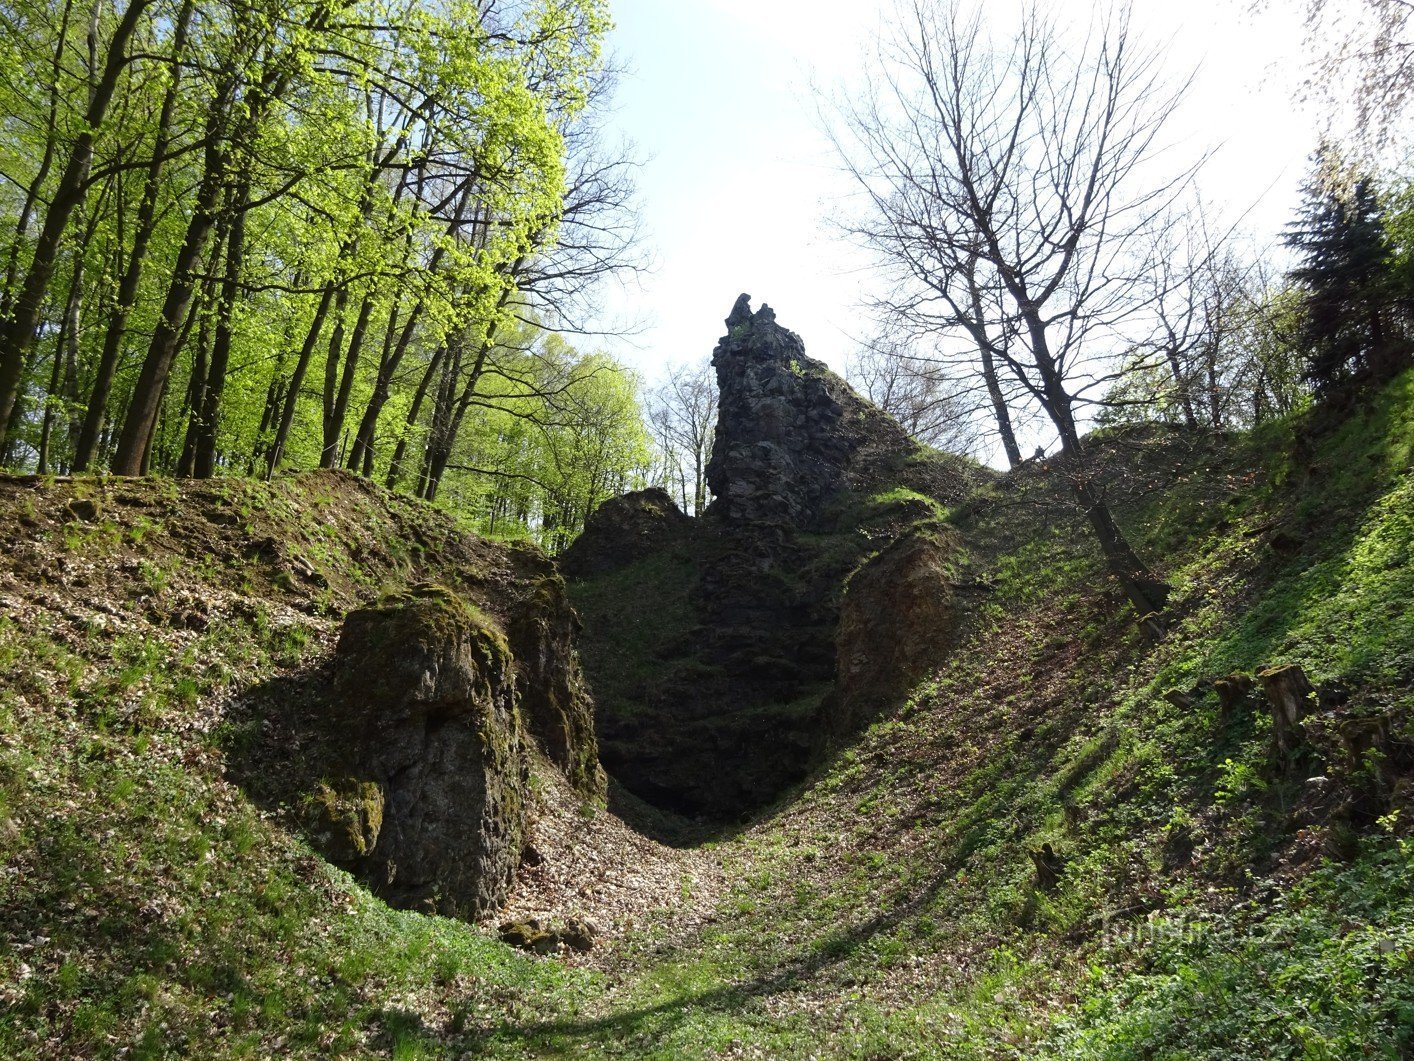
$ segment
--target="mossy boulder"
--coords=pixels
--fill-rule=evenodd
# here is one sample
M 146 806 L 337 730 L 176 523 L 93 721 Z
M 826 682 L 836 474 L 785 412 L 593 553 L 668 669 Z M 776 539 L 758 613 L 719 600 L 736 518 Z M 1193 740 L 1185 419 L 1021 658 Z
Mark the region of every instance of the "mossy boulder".
M 609 574 L 654 553 L 681 538 L 691 528 L 691 519 L 680 510 L 665 490 L 654 487 L 611 498 L 603 502 L 588 519 L 584 531 L 559 557 L 559 566 L 568 578 L 583 578 Z
M 512 657 L 505 636 L 493 620 L 444 587 L 423 585 L 347 616 L 337 650 L 335 688 L 337 707 L 350 741 L 350 773 L 383 792 L 381 826 L 370 840 L 367 829 L 349 829 L 335 842 L 356 853 L 361 838 L 366 849 L 355 861 L 369 885 L 392 905 L 475 919 L 503 903 L 524 842 L 529 772 L 525 737 L 519 716 Z M 357 816 L 338 809 L 332 819 L 348 824 Z
M 920 525 L 888 545 L 851 575 L 843 597 L 836 636 L 837 683 L 826 713 L 827 726 L 836 734 L 849 733 L 904 698 L 916 684 L 944 662 L 949 651 L 959 643 L 969 609 L 956 588 L 953 566 L 961 550 L 954 533 L 936 525 Z
M 321 782 L 309 800 L 309 832 L 315 842 L 331 861 L 342 864 L 356 863 L 370 854 L 376 846 L 382 826 L 385 804 L 384 791 L 376 782 L 342 779 L 336 782 Z

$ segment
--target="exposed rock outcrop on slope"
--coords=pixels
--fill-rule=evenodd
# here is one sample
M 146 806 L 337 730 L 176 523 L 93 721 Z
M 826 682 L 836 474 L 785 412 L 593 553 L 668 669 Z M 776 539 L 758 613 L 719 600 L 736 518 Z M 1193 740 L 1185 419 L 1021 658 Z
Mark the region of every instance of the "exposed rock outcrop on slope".
M 599 704 L 599 735 L 605 765 L 626 787 L 651 803 L 716 821 L 762 807 L 804 776 L 829 737 L 863 721 L 921 676 L 918 665 L 890 677 L 886 695 L 836 695 L 840 663 L 836 647 L 842 589 L 851 571 L 911 528 L 937 520 L 940 506 L 961 497 L 979 470 L 913 443 L 894 420 L 858 396 L 822 363 L 806 356 L 801 338 L 778 324 L 767 305 L 753 313 L 745 295 L 738 299 L 713 357 L 721 394 L 715 444 L 707 475 L 715 498 L 701 519 L 689 520 L 661 496 L 631 495 L 605 503 L 562 561 L 586 629 L 583 651 Z M 877 642 L 913 636 L 910 615 L 884 608 L 875 616 Z M 944 631 L 918 639 L 924 655 L 948 637 Z M 863 653 L 861 640 L 850 648 L 851 660 Z M 928 614 L 954 616 L 942 605 Z
M 801 337 L 776 323 L 775 312 L 765 304 L 753 315 L 747 295 L 741 295 L 726 321 L 729 330 L 713 352 L 720 397 L 714 449 L 706 471 L 717 517 L 729 524 L 750 526 L 757 531 L 773 526 L 807 530 L 820 522 L 830 501 L 849 488 L 869 485 L 900 470 L 899 459 L 920 449 L 893 419 L 859 397 L 823 363 L 807 357 Z
M 528 741 L 521 722 L 511 649 L 495 621 L 443 588 L 423 583 L 412 591 L 350 613 L 343 626 L 335 664 L 335 715 L 346 736 L 344 756 L 347 778 L 330 793 L 332 856 L 354 854 L 347 859 L 390 904 L 476 919 L 500 906 L 518 867 L 526 823 L 526 792 L 529 780 Z M 367 806 L 371 802 L 382 810 L 378 816 L 338 813 L 348 804 Z

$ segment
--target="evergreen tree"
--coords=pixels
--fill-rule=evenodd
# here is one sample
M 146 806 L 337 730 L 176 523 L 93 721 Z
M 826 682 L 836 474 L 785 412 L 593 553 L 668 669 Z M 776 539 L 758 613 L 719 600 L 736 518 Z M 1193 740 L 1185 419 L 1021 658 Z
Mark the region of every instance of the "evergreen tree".
M 1302 261 L 1289 275 L 1304 291 L 1304 317 L 1299 339 L 1308 359 L 1307 376 L 1318 392 L 1326 393 L 1358 378 L 1384 374 L 1395 339 L 1389 332 L 1389 276 L 1392 254 L 1385 232 L 1383 207 L 1368 175 L 1357 175 L 1341 181 L 1333 177 L 1342 170 L 1328 148 L 1317 155 L 1317 170 L 1307 185 L 1300 217 L 1288 227 L 1285 242 L 1300 253 Z

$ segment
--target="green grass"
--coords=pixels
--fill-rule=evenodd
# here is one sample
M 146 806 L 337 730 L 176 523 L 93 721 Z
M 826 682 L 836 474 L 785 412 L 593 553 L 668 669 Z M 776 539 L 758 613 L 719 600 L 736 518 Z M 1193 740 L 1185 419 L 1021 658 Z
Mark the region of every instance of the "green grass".
M 1121 511 L 1127 528 L 1175 588 L 1173 628 L 1153 647 L 1136 635 L 1087 538 L 1043 497 L 954 516 L 972 555 L 968 574 L 992 587 L 976 604 L 976 633 L 899 710 L 838 751 L 799 796 L 715 848 L 731 881 L 726 895 L 693 926 L 645 917 L 598 973 L 523 955 L 458 922 L 393 911 L 323 862 L 224 775 L 236 737 L 202 711 L 233 684 L 295 667 L 314 649 L 316 620 L 293 622 L 268 604 L 191 636 L 176 654 L 121 635 L 86 653 L 74 629 L 1 620 L 0 808 L 0 1055 L 207 1056 L 943 1057 L 1191 1058 L 1405 1056 L 1414 1050 L 1414 856 L 1409 810 L 1386 809 L 1363 825 L 1322 818 L 1272 755 L 1269 719 L 1259 698 L 1225 716 L 1206 680 L 1275 663 L 1300 663 L 1320 685 L 1345 685 L 1351 710 L 1384 716 L 1394 739 L 1412 741 L 1414 550 L 1414 375 L 1406 376 L 1343 424 L 1284 423 L 1237 442 L 1216 470 L 1182 468 L 1173 488 L 1138 493 Z M 585 622 L 637 620 L 641 631 L 600 661 L 627 700 L 663 675 L 662 649 L 692 632 L 687 558 L 669 552 L 574 590 Z M 1032 855 L 1047 843 L 1064 862 L 1057 888 L 1039 888 Z M 348 562 L 333 541 L 317 561 L 337 580 Z M 292 490 L 290 520 L 314 518 Z M 389 542 L 399 565 L 417 551 Z

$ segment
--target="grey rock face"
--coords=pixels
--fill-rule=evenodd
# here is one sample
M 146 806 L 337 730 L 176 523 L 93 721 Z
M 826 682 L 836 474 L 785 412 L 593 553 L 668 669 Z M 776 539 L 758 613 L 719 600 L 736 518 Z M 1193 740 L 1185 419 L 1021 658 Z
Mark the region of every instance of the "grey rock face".
M 375 784 L 381 796 L 381 824 L 358 864 L 372 888 L 393 905 L 474 919 L 501 905 L 517 867 L 526 825 L 525 789 L 530 777 L 510 652 L 503 635 L 489 619 L 446 590 L 424 586 L 403 597 L 349 614 L 338 645 L 335 694 L 350 738 L 350 772 L 361 785 Z
M 806 356 L 801 337 L 781 326 L 768 305 L 753 312 L 748 295 L 737 298 L 713 356 L 721 396 L 715 442 L 706 476 L 716 498 L 700 519 L 649 517 L 647 491 L 605 503 L 583 538 L 565 555 L 567 576 L 585 586 L 586 656 L 600 699 L 598 721 L 604 763 L 627 789 L 656 805 L 717 822 L 731 820 L 769 803 L 805 776 L 827 740 L 863 722 L 919 674 L 939 642 L 891 621 L 891 578 L 906 577 L 907 620 L 930 621 L 949 612 L 941 561 L 924 549 L 862 581 L 847 632 L 840 634 L 842 589 L 852 570 L 935 512 L 926 499 L 956 497 L 962 485 L 956 474 L 912 442 L 892 418 L 858 396 L 824 364 Z M 613 572 L 613 593 L 632 602 L 608 606 L 591 585 L 602 572 Z
M 715 446 L 706 471 L 718 516 L 729 523 L 808 528 L 817 522 L 825 503 L 859 478 L 877 458 L 904 453 L 916 448 L 896 422 L 860 398 L 822 363 L 807 357 L 801 337 L 776 323 L 774 310 L 765 305 L 752 314 L 748 295 L 741 295 L 727 320 L 728 334 L 721 339 L 712 356 L 721 392 Z

